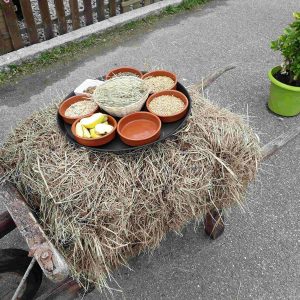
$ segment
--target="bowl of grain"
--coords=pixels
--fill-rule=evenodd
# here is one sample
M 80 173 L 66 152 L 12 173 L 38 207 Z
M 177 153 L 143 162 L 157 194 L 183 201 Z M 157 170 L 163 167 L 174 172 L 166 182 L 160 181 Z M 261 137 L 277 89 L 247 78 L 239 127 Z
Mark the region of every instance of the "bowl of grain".
M 121 67 L 110 70 L 107 74 L 105 78 L 107 80 L 108 80 L 114 77 L 123 76 L 131 76 L 142 77 L 142 72 L 137 69 L 131 67 L 123 66 L 125 67 Z
M 178 91 L 174 90 L 168 90 L 160 92 L 151 95 L 148 99 L 146 103 L 147 110 L 154 114 L 160 118 L 162 122 L 167 123 L 178 121 L 186 115 L 188 108 L 189 102 L 186 96 L 182 93 Z
M 177 77 L 175 74 L 168 71 L 162 70 L 155 70 L 157 71 L 152 71 L 147 73 L 142 76 L 142 78 L 150 90 L 150 93 L 154 93 L 163 91 L 164 90 L 175 90 L 177 85 Z
M 98 111 L 99 110 L 99 106 L 89 98 L 87 96 L 83 95 L 78 95 L 69 98 L 65 100 L 60 104 L 59 109 L 59 113 L 60 115 L 66 123 L 71 124 L 76 120 L 90 115 Z

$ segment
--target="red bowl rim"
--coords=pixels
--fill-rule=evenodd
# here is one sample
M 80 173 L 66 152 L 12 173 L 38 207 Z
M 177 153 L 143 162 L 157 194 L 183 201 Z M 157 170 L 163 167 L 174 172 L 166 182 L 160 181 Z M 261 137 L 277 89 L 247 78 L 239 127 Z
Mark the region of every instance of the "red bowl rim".
M 75 132 L 75 128 L 77 123 L 82 119 L 86 117 L 81 117 L 75 120 L 71 127 L 71 131 L 73 135 L 81 139 L 88 141 L 100 140 L 107 137 L 108 136 L 112 134 L 116 131 L 118 123 L 115 118 L 109 115 L 108 116 L 116 123 L 112 126 L 114 127 L 113 131 L 112 131 L 108 134 L 98 138 L 87 138 L 78 136 Z M 90 116 L 94 114 L 92 114 L 87 115 Z M 113 124 L 108 123 L 111 125 Z
M 125 116 L 119 120 L 117 127 L 117 131 L 120 136 L 121 137 L 129 141 L 135 142 L 138 141 L 143 141 L 148 139 L 154 136 L 160 132 L 161 130 L 162 123 L 159 117 L 157 116 L 151 112 L 141 111 L 137 112 L 135 112 L 131 114 Z M 134 114 L 138 114 L 141 115 L 145 114 L 149 115 L 155 119 L 157 122 L 158 120 L 158 128 L 155 132 L 155 133 L 148 137 L 144 139 L 133 139 L 126 136 L 121 133 L 120 128 L 120 124 L 125 121 L 123 120 Z
M 156 116 L 160 118 L 164 118 L 175 117 L 179 115 L 187 109 L 189 104 L 188 98 L 181 92 L 176 90 L 165 90 L 153 94 L 147 99 L 146 104 L 147 110 Z M 179 112 L 175 114 L 171 115 L 161 115 L 157 114 L 150 109 L 149 106 L 150 102 L 154 99 L 158 97 L 166 95 L 170 95 L 171 93 L 180 94 L 186 99 L 186 102 L 184 108 Z M 177 97 L 174 95 L 177 98 L 184 102 L 181 98 Z M 158 94 L 160 95 L 157 95 Z
M 58 111 L 61 117 L 76 121 L 78 119 L 84 118 L 89 116 L 97 112 L 98 109 L 100 108 L 98 104 L 97 103 L 97 108 L 92 112 L 88 114 L 78 117 L 71 117 L 67 116 L 63 113 L 62 113 L 61 109 L 63 104 L 68 101 L 74 98 L 75 97 L 86 97 L 81 100 L 76 101 L 75 103 L 86 100 L 87 100 L 91 99 L 85 95 L 74 95 L 64 100 L 60 103 Z M 69 106 L 67 108 L 71 106 L 69 104 Z
M 110 70 L 109 71 L 105 76 L 105 80 L 108 80 L 114 77 L 111 77 L 111 74 L 122 69 L 130 69 L 136 71 L 137 74 L 138 72 L 140 79 L 143 75 L 143 73 L 139 70 L 133 67 L 129 66 L 120 66 L 122 67 L 118 67 Z M 116 74 L 120 73 L 122 72 L 119 72 Z

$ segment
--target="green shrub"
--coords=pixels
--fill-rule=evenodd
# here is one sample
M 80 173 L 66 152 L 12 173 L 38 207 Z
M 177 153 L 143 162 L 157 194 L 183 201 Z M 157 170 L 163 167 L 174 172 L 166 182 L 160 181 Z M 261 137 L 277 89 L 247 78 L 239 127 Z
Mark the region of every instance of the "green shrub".
M 281 52 L 284 58 L 284 61 L 281 66 L 282 67 L 281 72 L 283 74 L 287 74 L 289 77 L 289 83 L 294 84 L 298 86 L 300 85 L 300 12 L 296 12 L 292 14 L 296 20 L 292 23 L 285 29 L 283 34 L 276 40 L 271 42 L 271 49 Z

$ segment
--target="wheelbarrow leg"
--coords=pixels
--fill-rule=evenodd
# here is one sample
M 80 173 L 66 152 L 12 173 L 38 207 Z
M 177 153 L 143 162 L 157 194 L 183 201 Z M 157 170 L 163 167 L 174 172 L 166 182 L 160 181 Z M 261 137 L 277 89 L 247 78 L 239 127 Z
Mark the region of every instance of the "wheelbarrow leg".
M 217 210 L 215 209 L 208 212 L 207 213 L 204 220 L 204 227 L 206 234 L 210 236 L 210 238 L 215 240 L 216 239 L 220 236 L 221 236 L 224 231 L 225 227 L 224 220 L 224 215 L 222 210 Z
M 6 235 L 14 229 L 16 228 L 16 226 L 13 220 L 8 211 L 6 211 L 0 214 L 0 239 Z

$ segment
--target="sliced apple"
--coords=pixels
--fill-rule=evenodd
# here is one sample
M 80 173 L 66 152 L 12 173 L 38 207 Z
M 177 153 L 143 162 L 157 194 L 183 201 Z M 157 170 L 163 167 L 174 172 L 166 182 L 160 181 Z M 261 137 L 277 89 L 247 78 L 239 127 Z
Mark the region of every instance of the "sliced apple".
M 83 126 L 82 125 L 83 133 L 83 137 L 86 138 L 91 138 L 91 135 L 88 129 Z
M 91 128 L 93 129 L 90 129 L 90 132 L 91 138 L 99 138 L 102 136 L 100 135 L 95 132 L 95 128 Z
M 95 132 L 98 134 L 102 135 L 107 134 L 113 131 L 114 127 L 108 124 L 106 124 L 100 123 L 102 124 L 97 124 L 95 127 Z
M 95 127 L 98 124 L 105 122 L 107 119 L 107 115 L 105 114 L 100 113 L 96 113 L 91 116 L 86 118 L 81 119 L 80 123 L 86 128 L 90 129 Z
M 81 124 L 80 123 L 79 121 L 76 125 L 75 129 L 76 135 L 78 135 L 80 137 L 84 137 L 83 129 Z

